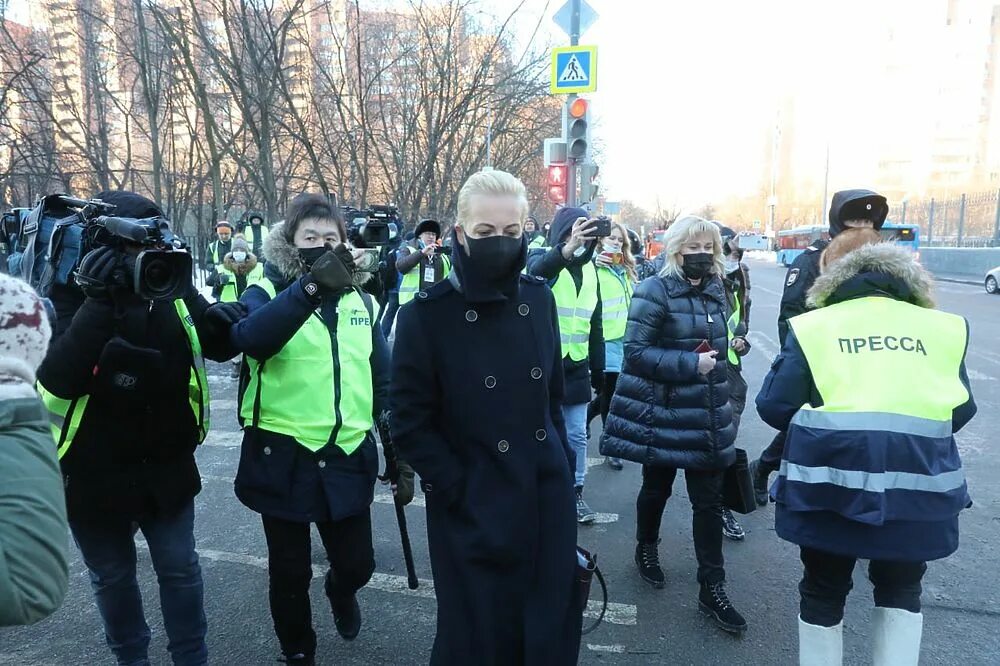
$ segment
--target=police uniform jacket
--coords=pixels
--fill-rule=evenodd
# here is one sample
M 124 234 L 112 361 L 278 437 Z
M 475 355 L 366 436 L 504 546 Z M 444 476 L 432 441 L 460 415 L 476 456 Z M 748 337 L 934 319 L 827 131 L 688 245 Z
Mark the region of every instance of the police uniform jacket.
M 807 408 L 810 413 L 824 405 L 824 394 L 817 386 L 803 347 L 792 328 L 757 398 L 757 409 L 764 422 L 788 433 L 779 479 L 771 493 L 777 498 L 776 530 L 781 537 L 796 544 L 846 556 L 889 561 L 925 561 L 947 556 L 958 547 L 958 512 L 970 502 L 953 435 L 930 437 L 918 431 L 905 416 L 893 423 L 862 412 L 854 426 L 831 428 L 802 420 L 798 415 Z M 906 303 L 911 308 L 931 308 L 930 283 L 905 249 L 883 244 L 861 248 L 838 261 L 811 287 L 808 306 L 822 308 L 875 297 Z M 886 337 L 865 338 L 864 345 L 875 353 L 899 355 L 932 353 L 948 340 L 918 341 L 873 310 L 871 319 L 885 326 Z M 965 368 L 963 348 L 959 374 L 969 399 L 953 408 L 950 426 L 953 433 L 962 428 L 977 412 Z M 907 400 L 908 376 L 902 371 L 898 377 L 898 401 Z M 853 340 L 839 343 L 841 353 L 855 353 Z M 832 336 L 844 334 L 826 324 Z M 902 368 L 909 363 L 904 359 L 894 362 Z
M 600 448 L 602 454 L 651 465 L 700 470 L 723 470 L 736 461 L 734 443 L 736 436 L 727 371 L 728 332 L 726 323 L 731 310 L 721 277 L 712 276 L 701 286 L 693 286 L 684 277 L 671 276 L 647 279 L 637 287 L 631 303 L 625 337 L 625 363 L 619 378 Z M 698 372 L 699 354 L 694 351 L 705 339 L 718 353 L 714 369 L 705 377 Z
M 244 505 L 261 514 L 298 522 L 319 522 L 342 519 L 367 511 L 373 500 L 378 464 L 378 454 L 374 439 L 370 434 L 358 449 L 348 456 L 333 442 L 316 452 L 310 451 L 290 436 L 253 427 L 247 422 L 235 487 L 237 496 Z M 335 334 L 340 294 L 326 295 L 316 299 L 305 294 L 300 278 L 306 272 L 297 250 L 286 238 L 279 222 L 264 239 L 264 253 L 270 259 L 265 265 L 265 277 L 274 283 L 277 294 L 272 300 L 259 284 L 249 286 L 239 300 L 248 307 L 249 315 L 231 328 L 230 337 L 233 347 L 259 361 L 265 361 L 279 352 L 309 317 L 317 313 Z M 388 349 L 379 327 L 372 325 L 373 349 L 370 362 L 374 392 L 373 417 L 388 407 Z M 240 400 L 249 374 L 244 364 L 240 385 Z M 314 368 L 302 368 L 301 372 L 308 373 Z M 359 273 L 359 281 L 367 274 Z
M 456 243 L 454 271 L 448 279 L 422 293 L 399 311 L 392 367 L 393 435 L 400 454 L 420 475 L 426 498 L 428 538 L 438 604 L 437 631 L 431 664 L 576 664 L 582 611 L 573 595 L 576 533 L 572 473 L 575 458 L 566 441 L 562 412 L 563 380 L 555 299 L 542 278 L 513 275 L 502 292 L 482 286 L 463 265 L 464 251 Z
M 788 330 L 788 320 L 809 310 L 806 301 L 808 292 L 820 274 L 819 264 L 822 252 L 830 242 L 825 240 L 818 240 L 812 244 L 796 258 L 786 275 L 785 283 L 779 307 L 778 328 L 779 344 L 784 345 Z

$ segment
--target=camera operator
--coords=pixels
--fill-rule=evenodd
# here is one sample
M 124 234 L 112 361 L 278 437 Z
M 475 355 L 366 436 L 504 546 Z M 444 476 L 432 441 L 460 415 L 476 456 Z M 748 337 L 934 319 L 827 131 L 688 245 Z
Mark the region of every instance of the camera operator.
M 417 293 L 425 291 L 435 284 L 447 278 L 451 270 L 451 260 L 437 243 L 441 236 L 441 224 L 435 220 L 425 219 L 418 224 L 414 233 L 414 241 L 399 250 L 396 265 L 397 271 L 403 275 L 399 290 L 399 303 L 400 307 L 413 300 Z
M 88 568 L 108 644 L 120 664 L 147 663 L 150 636 L 136 579 L 135 526 L 144 533 L 157 576 L 169 651 L 175 664 L 207 664 L 202 578 L 193 536 L 194 498 L 202 487 L 193 452 L 208 430 L 209 396 L 203 356 L 224 361 L 229 355 L 221 343 L 230 323 L 246 311 L 240 303 L 209 304 L 192 285 L 190 270 L 173 277 L 183 298 L 146 301 L 136 291 L 136 257 L 143 246 L 118 238 L 91 251 L 82 260 L 75 277 L 86 298 L 66 332 L 53 343 L 37 374 L 39 390 L 51 418 L 63 475 L 70 529 Z M 103 194 L 120 218 L 146 218 L 163 215 L 154 202 L 128 191 Z M 161 261 L 159 268 L 180 265 L 184 263 Z M 172 254 L 165 249 L 153 258 Z

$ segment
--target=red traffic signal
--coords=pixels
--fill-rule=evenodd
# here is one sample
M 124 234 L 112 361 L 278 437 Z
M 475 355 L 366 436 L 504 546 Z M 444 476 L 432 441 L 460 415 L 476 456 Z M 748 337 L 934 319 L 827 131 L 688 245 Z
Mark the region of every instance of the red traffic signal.
M 547 168 L 547 190 L 550 201 L 557 204 L 565 204 L 567 195 L 567 183 L 568 167 L 565 165 L 549 165 Z

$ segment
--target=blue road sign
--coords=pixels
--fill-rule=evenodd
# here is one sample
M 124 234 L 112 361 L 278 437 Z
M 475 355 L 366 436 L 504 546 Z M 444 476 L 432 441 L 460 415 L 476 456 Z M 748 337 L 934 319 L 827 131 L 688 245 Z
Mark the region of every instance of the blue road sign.
M 550 92 L 554 94 L 569 94 L 593 92 L 597 89 L 596 77 L 597 57 L 597 46 L 572 46 L 552 49 Z
M 553 21 L 569 36 L 572 36 L 572 0 L 568 0 L 556 13 L 553 17 Z M 598 17 L 597 13 L 585 0 L 581 0 L 580 5 L 580 17 L 579 34 L 582 35 L 595 23 Z

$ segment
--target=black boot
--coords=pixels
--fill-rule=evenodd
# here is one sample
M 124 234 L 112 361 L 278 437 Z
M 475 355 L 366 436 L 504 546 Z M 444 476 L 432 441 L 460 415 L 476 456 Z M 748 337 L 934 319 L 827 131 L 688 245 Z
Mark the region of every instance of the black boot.
M 768 479 L 771 471 L 761 464 L 760 459 L 756 459 L 751 462 L 749 467 L 751 475 L 755 499 L 759 506 L 766 506 L 769 500 L 768 485 Z
M 665 584 L 665 578 L 664 573 L 659 563 L 658 554 L 658 549 L 659 539 L 655 542 L 649 543 L 638 543 L 636 548 L 635 557 L 635 561 L 638 567 L 641 578 L 652 585 L 655 589 L 662 589 Z
M 700 590 L 699 603 L 701 612 L 714 620 L 719 627 L 728 632 L 741 635 L 747 629 L 747 623 L 740 613 L 733 607 L 727 596 L 723 582 L 713 584 L 703 583 Z
M 302 653 L 298 653 L 293 655 L 286 655 L 278 659 L 278 661 L 293 666 L 315 666 L 315 660 L 313 655 L 307 655 Z
M 360 631 L 362 620 L 360 608 L 355 593 L 345 596 L 333 594 L 332 571 L 328 571 L 325 583 L 325 589 L 330 602 L 336 628 L 341 637 L 349 641 L 354 640 L 358 635 Z

